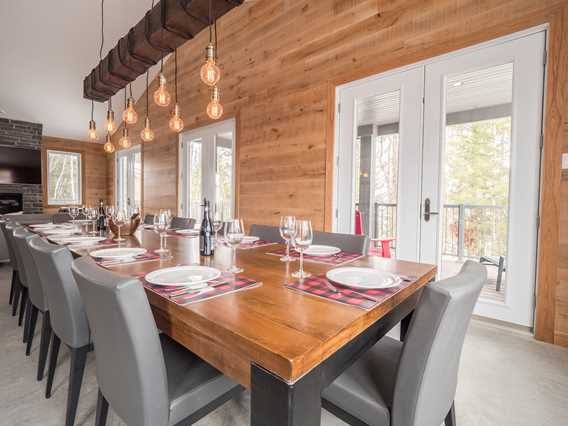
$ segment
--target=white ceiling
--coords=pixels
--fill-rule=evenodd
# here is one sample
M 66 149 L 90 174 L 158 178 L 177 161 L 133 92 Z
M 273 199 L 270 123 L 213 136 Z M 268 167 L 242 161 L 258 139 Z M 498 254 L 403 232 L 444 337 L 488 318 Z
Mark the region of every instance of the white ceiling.
M 99 61 L 101 2 L 96 0 L 67 0 L 49 1 L 27 0 L 1 0 L 0 5 L 0 117 L 42 123 L 44 135 L 86 140 L 86 133 L 90 116 L 90 101 L 83 98 L 83 79 Z M 132 26 L 140 20 L 151 5 L 151 0 L 105 0 L 105 42 L 103 50 L 103 57 Z M 107 103 L 95 103 L 95 116 L 100 142 Z M 113 106 L 116 118 L 120 118 L 123 101 L 123 91 L 113 97 Z M 133 93 L 136 98 L 142 94 L 146 79 L 141 75 L 133 84 Z M 158 66 L 153 66 L 151 77 L 156 74 Z

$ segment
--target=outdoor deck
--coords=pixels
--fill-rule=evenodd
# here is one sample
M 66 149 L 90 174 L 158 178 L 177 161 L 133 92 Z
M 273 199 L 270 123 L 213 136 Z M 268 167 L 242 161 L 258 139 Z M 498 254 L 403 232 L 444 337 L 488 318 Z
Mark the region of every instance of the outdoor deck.
M 482 290 L 480 298 L 503 303 L 505 302 L 506 282 L 506 272 L 502 274 L 501 288 L 499 292 L 496 291 L 497 267 L 489 265 L 485 265 L 488 273 L 488 281 Z M 465 260 L 460 261 L 459 259 L 447 256 L 444 256 L 442 261 L 441 276 L 446 277 L 456 275 L 459 271 Z

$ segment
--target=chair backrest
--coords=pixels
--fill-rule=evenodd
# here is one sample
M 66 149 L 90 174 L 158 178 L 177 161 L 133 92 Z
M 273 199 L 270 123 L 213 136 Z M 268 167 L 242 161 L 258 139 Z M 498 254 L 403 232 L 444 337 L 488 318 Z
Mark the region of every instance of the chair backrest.
M 167 425 L 169 417 L 169 402 L 166 370 L 158 332 L 145 292 L 139 280 L 115 274 L 96 265 L 91 258 L 83 257 L 74 261 L 72 269 L 85 305 L 95 348 L 97 378 L 100 390 L 114 410 L 127 424 L 155 426 Z
M 12 250 L 15 262 L 12 266 L 17 270 L 18 274 L 19 282 L 25 287 L 27 287 L 27 280 L 21 257 L 17 248 L 14 236 L 15 231 L 23 227 L 17 223 L 14 222 L 6 224 L 6 234 L 8 245 L 12 247 Z
M 8 250 L 8 254 L 10 259 L 10 263 L 13 269 L 17 271 L 17 261 L 13 247 L 13 241 L 11 235 L 12 231 L 14 226 L 12 222 L 8 220 L 4 220 L 0 223 L 0 227 L 2 231 L 6 244 Z
M 174 217 L 173 216 L 171 223 L 171 227 L 177 229 L 190 229 L 194 227 L 196 220 L 192 218 L 176 217 L 178 216 Z
M 19 228 L 14 231 L 14 236 L 15 248 L 18 252 L 21 259 L 25 277 L 29 292 L 30 299 L 34 306 L 42 312 L 48 311 L 48 306 L 43 287 L 36 265 L 32 257 L 28 242 L 34 239 L 40 239 L 39 235 L 31 233 L 24 228 Z
M 313 244 L 330 245 L 340 248 L 342 251 L 366 254 L 368 247 L 367 248 L 368 241 L 367 237 L 363 235 L 346 234 L 325 232 L 319 231 L 314 231 L 313 236 Z
M 154 223 L 154 219 L 155 215 L 150 214 L 146 214 L 144 218 L 144 224 L 149 225 L 153 225 Z
M 49 303 L 51 325 L 56 335 L 67 345 L 74 348 L 78 348 L 84 346 L 90 342 L 90 333 L 84 306 L 76 283 L 71 271 L 73 258 L 68 248 L 49 243 L 40 238 L 29 240 L 30 251 L 37 268 L 44 291 Z
M 57 224 L 62 223 L 69 222 L 72 220 L 71 216 L 67 213 L 55 213 L 52 217 L 52 223 Z
M 397 374 L 392 409 L 392 426 L 409 426 L 440 425 L 450 409 L 455 396 L 459 363 L 465 335 L 477 300 L 481 290 L 487 279 L 487 273 L 485 267 L 473 261 L 467 261 L 456 276 L 428 285 L 424 288 L 410 325 L 403 348 Z
M 273 242 L 284 242 L 280 234 L 279 227 L 266 225 L 256 224 L 252 224 L 250 230 L 249 235 L 258 237 L 263 240 Z

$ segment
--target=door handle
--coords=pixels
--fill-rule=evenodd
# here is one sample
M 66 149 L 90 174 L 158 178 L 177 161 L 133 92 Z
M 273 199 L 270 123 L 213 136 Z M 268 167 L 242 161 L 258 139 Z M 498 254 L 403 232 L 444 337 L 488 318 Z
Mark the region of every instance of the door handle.
M 440 214 L 437 212 L 432 212 L 430 209 L 430 205 L 431 203 L 429 198 L 426 198 L 424 202 L 424 219 L 426 222 L 430 221 L 430 216 Z

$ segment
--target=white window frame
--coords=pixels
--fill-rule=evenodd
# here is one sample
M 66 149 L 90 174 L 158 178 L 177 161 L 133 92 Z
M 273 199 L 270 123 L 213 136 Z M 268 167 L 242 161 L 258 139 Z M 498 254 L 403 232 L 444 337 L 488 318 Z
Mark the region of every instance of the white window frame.
M 128 180 L 127 185 L 127 198 L 133 199 L 135 191 L 134 167 L 134 157 L 136 153 L 142 153 L 141 145 L 137 145 L 130 148 L 120 150 L 115 153 L 114 172 L 115 201 L 116 208 L 125 208 L 125 206 L 119 206 L 119 202 L 121 193 L 119 182 L 118 164 L 121 157 L 127 157 L 128 166 L 127 167 Z M 140 200 L 140 204 L 142 204 L 144 200 Z M 141 209 L 143 206 L 136 206 Z
M 81 152 L 48 149 L 46 152 L 46 191 L 47 205 L 51 206 L 74 205 L 82 205 L 82 200 L 83 191 L 82 184 L 83 181 L 82 176 L 82 156 Z M 49 194 L 50 182 L 50 178 L 49 163 L 50 165 L 49 157 L 51 153 L 62 155 L 66 155 L 78 158 L 78 165 L 79 163 L 78 172 L 78 180 L 77 184 L 78 192 L 78 198 L 73 200 L 64 200 L 52 199 Z

